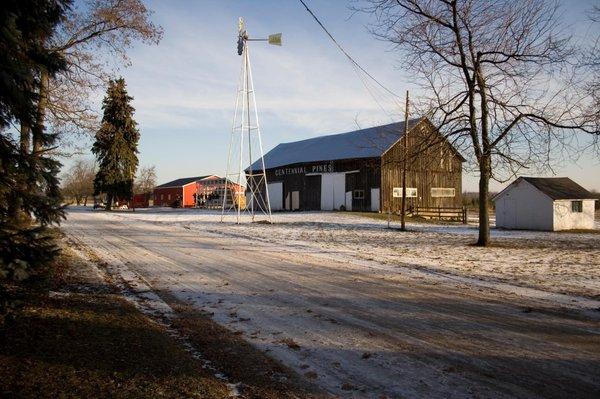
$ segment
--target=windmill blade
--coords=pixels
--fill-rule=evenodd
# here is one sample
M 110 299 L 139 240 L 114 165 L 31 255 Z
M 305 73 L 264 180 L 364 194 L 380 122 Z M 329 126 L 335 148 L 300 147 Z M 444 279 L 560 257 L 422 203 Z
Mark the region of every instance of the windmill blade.
M 242 17 L 239 17 L 238 24 L 238 34 L 237 49 L 238 55 L 243 55 L 244 40 L 246 37 L 245 25 L 244 21 Z

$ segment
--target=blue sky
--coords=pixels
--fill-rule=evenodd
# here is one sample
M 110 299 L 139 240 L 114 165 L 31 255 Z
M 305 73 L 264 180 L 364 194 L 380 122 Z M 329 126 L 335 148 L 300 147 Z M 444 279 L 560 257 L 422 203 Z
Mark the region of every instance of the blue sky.
M 121 71 L 132 97 L 141 134 L 139 149 L 140 165 L 156 165 L 159 183 L 180 177 L 207 174 L 225 175 L 226 155 L 235 102 L 235 94 L 241 59 L 236 52 L 237 17 L 244 16 L 249 33 L 256 37 L 278 32 L 283 32 L 283 47 L 256 43 L 252 48 L 252 66 L 265 152 L 279 143 L 327 134 L 354 130 L 358 124 L 363 127 L 390 122 L 390 118 L 382 112 L 366 91 L 351 66 L 320 29 L 298 1 L 198 1 L 148 1 L 149 7 L 155 11 L 153 20 L 164 28 L 164 38 L 158 46 L 135 45 L 130 54 L 132 65 Z M 363 66 L 393 91 L 399 94 L 413 88 L 411 74 L 398 69 L 398 54 L 393 52 L 389 44 L 376 40 L 366 29 L 370 17 L 360 14 L 353 16 L 346 1 L 305 0 L 346 49 Z M 568 164 L 555 171 L 559 175 L 569 176 L 589 189 L 600 190 L 600 162 L 596 155 L 587 154 L 576 164 Z M 565 1 L 565 18 L 580 39 L 597 34 L 583 16 L 594 1 Z M 478 187 L 476 177 L 465 172 L 463 189 L 473 191 Z M 501 188 L 502 184 L 493 184 L 492 189 Z

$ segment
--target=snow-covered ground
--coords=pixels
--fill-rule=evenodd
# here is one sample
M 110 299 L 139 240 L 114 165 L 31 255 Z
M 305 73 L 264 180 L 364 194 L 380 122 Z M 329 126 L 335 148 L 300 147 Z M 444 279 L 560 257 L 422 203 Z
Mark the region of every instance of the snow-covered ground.
M 510 397 L 593 396 L 600 393 L 600 311 L 600 272 L 600 234 L 583 234 L 493 231 L 496 246 L 484 249 L 471 246 L 477 231 L 471 226 L 410 225 L 408 234 L 386 229 L 386 222 L 344 213 L 308 213 L 274 214 L 275 224 L 247 223 L 236 225 L 231 217 L 221 224 L 218 212 L 164 209 L 106 213 L 73 208 L 64 227 L 69 236 L 92 249 L 108 265 L 108 271 L 133 284 L 140 279 L 157 292 L 165 291 L 197 308 L 213 313 L 214 320 L 241 333 L 247 340 L 333 394 L 348 397 Z
M 370 266 L 391 271 L 413 269 L 479 279 L 490 282 L 504 282 L 523 287 L 531 287 L 554 293 L 564 293 L 600 299 L 600 231 L 595 234 L 492 230 L 493 246 L 486 248 L 473 246 L 477 236 L 477 226 L 421 224 L 408 224 L 410 232 L 406 233 L 387 229 L 387 222 L 349 213 L 315 212 L 291 213 L 277 213 L 272 216 L 276 224 L 246 223 L 237 225 L 233 216 L 228 217 L 220 224 L 220 213 L 200 210 L 175 210 L 168 208 L 138 210 L 134 212 L 110 214 L 102 213 L 98 216 L 119 220 L 148 222 L 168 228 L 172 226 L 184 227 L 204 234 L 249 240 L 281 246 L 284 251 L 304 252 L 349 261 L 366 261 Z M 399 228 L 398 223 L 393 222 L 390 227 Z

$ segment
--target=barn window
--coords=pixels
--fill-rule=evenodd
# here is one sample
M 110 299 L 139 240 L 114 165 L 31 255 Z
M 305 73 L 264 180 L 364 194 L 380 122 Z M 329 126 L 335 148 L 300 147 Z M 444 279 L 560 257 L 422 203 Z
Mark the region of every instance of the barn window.
M 171 200 L 171 194 L 168 194 L 168 200 Z
M 161 194 L 160 196 L 161 202 L 164 198 L 164 194 Z
M 571 201 L 572 212 L 576 213 L 580 213 L 583 212 L 583 205 L 582 201 Z
M 406 187 L 406 198 L 416 198 L 417 196 L 417 188 Z M 396 198 L 401 198 L 402 196 L 402 187 L 394 187 L 393 190 L 393 197 Z
M 353 198 L 356 199 L 364 199 L 364 190 L 354 190 L 353 193 Z
M 455 197 L 455 188 L 450 188 L 435 187 L 431 188 L 431 197 Z

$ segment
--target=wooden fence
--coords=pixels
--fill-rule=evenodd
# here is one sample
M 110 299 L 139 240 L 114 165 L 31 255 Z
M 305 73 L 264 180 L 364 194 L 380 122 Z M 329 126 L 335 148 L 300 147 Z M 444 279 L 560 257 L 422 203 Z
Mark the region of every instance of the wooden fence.
M 412 208 L 412 215 L 422 217 L 433 219 L 454 221 L 458 221 L 464 224 L 468 223 L 467 222 L 467 211 L 466 207 L 421 207 L 417 206 L 417 207 Z

